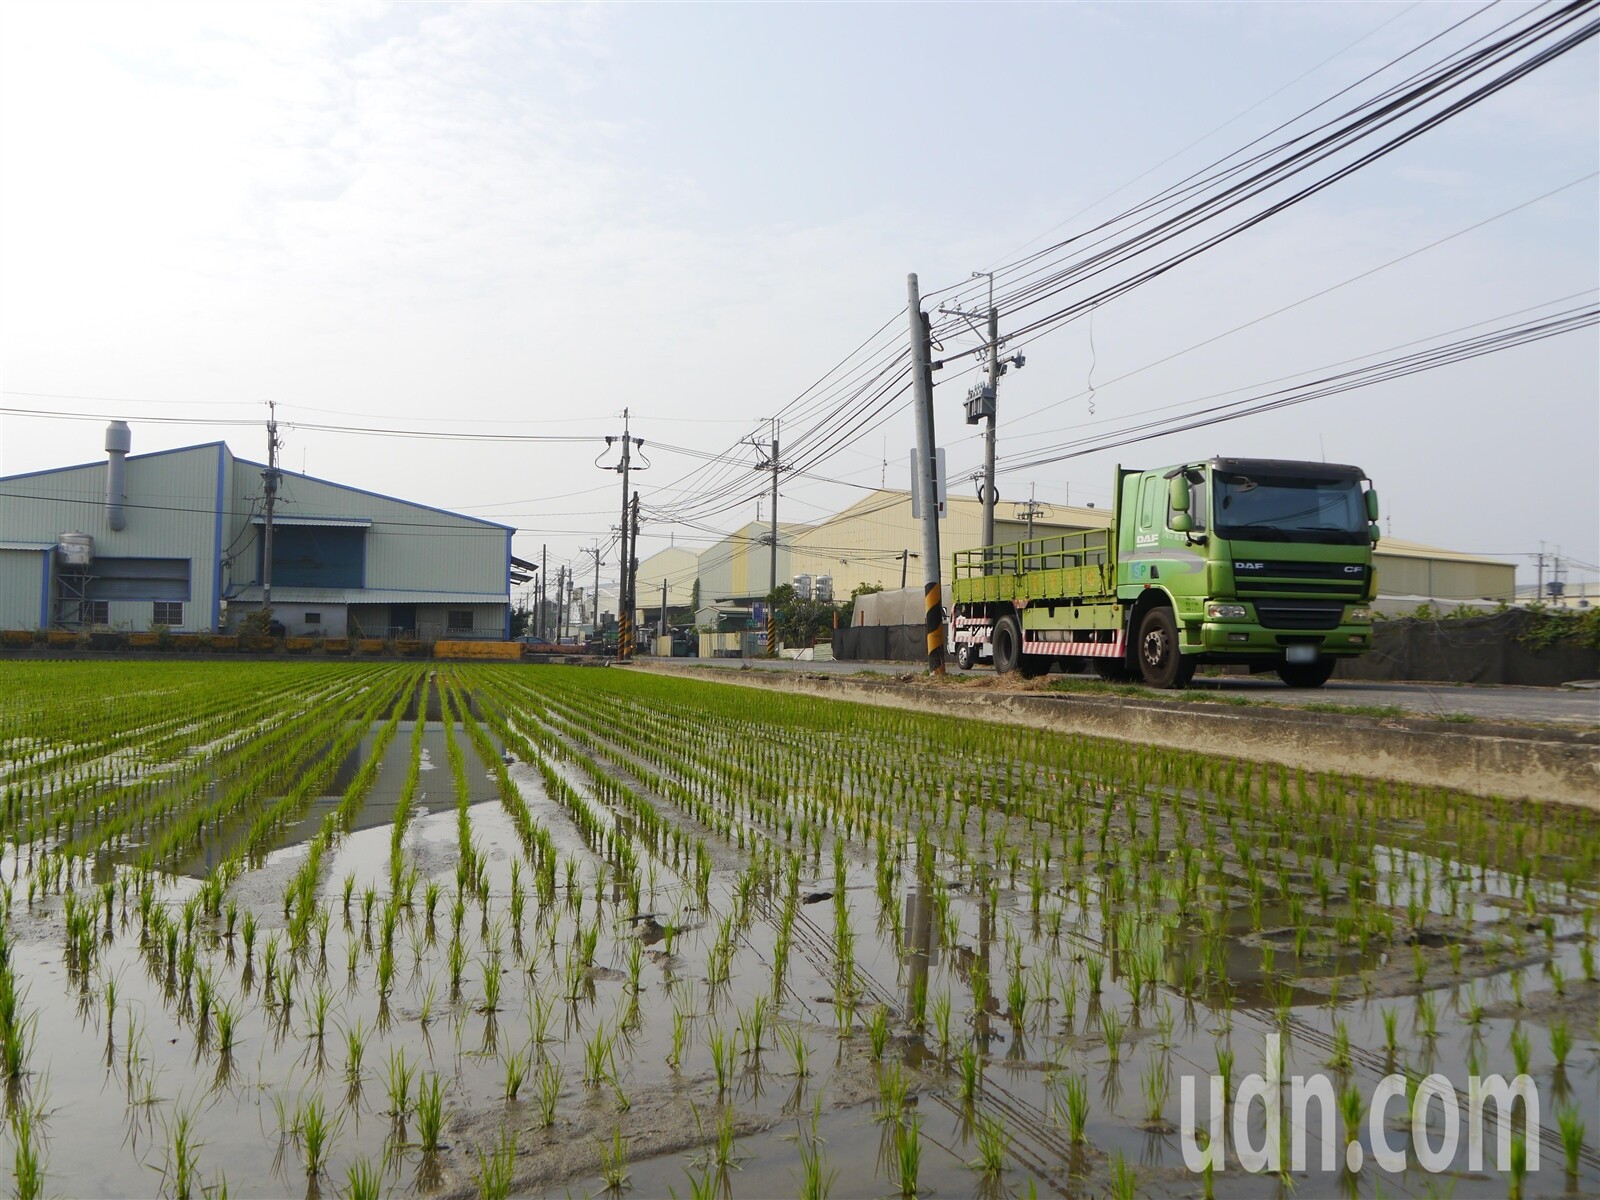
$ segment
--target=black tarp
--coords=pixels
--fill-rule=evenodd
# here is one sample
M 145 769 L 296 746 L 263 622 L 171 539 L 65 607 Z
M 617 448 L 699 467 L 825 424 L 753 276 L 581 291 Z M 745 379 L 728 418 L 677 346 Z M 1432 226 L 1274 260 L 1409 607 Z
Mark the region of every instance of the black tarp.
M 1536 618 L 1520 609 L 1485 616 L 1420 620 L 1412 617 L 1375 623 L 1373 649 L 1361 658 L 1341 660 L 1335 677 L 1384 681 L 1427 681 L 1538 686 L 1555 686 L 1572 680 L 1600 678 L 1600 651 L 1565 641 L 1537 650 L 1521 641 Z

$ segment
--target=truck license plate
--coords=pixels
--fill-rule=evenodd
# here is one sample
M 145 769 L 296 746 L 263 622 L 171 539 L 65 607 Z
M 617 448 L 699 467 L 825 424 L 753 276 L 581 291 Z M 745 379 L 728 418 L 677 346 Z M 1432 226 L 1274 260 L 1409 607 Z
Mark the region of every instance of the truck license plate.
M 1288 663 L 1298 664 L 1315 662 L 1318 657 L 1318 649 L 1315 645 L 1305 644 L 1291 644 L 1286 649 L 1285 656 Z

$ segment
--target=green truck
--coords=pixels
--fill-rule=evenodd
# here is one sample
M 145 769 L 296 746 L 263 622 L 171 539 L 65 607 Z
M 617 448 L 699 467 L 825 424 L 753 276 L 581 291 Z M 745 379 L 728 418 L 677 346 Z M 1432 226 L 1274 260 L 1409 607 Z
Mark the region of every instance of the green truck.
M 1094 668 L 1104 680 L 1142 680 L 1156 688 L 1182 688 L 1201 663 L 1248 665 L 1253 672 L 1275 671 L 1289 687 L 1321 687 L 1339 660 L 1370 649 L 1376 580 L 1371 554 L 1378 537 L 1378 497 L 1359 468 L 1340 464 L 1220 457 L 1156 470 L 1117 470 L 1112 521 L 1108 529 L 1065 534 L 960 552 L 954 556 L 950 637 L 961 666 L 969 670 L 987 655 L 999 673 L 1030 675 Z

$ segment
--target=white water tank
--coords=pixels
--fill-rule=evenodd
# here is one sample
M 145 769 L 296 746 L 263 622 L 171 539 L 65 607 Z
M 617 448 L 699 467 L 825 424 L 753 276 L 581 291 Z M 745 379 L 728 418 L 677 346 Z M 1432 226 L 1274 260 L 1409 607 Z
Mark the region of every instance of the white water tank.
M 792 577 L 792 586 L 798 597 L 803 600 L 811 600 L 813 579 L 810 574 L 799 574 Z
M 92 536 L 78 531 L 62 532 L 58 538 L 57 555 L 62 565 L 72 567 L 86 567 L 93 561 L 94 540 Z

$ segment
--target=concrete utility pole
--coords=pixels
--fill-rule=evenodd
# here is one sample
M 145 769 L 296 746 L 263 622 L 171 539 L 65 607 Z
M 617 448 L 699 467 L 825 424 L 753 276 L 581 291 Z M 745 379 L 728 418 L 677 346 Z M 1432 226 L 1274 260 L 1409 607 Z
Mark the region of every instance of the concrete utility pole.
M 622 508 L 620 532 L 621 548 L 621 581 L 619 601 L 617 659 L 625 662 L 632 654 L 634 609 L 632 590 L 632 575 L 637 563 L 636 544 L 638 529 L 638 496 L 633 492 L 633 508 L 630 532 L 630 484 L 632 449 L 643 446 L 643 439 L 632 438 L 629 431 L 630 410 L 624 409 L 624 433 L 621 439 L 621 461 L 615 466 L 601 469 L 613 470 L 622 475 Z M 605 440 L 608 447 L 617 439 L 608 435 Z
M 1043 513 L 1043 506 L 1038 505 L 1034 497 L 1035 484 L 1030 484 L 1030 499 L 1021 514 L 1027 522 L 1027 539 L 1031 541 L 1033 537 L 1035 517 Z
M 984 492 L 983 497 L 981 539 L 985 547 L 993 546 L 995 541 L 994 512 L 997 495 L 995 484 L 995 460 L 997 392 L 1001 369 L 999 358 L 998 312 L 992 303 L 992 274 L 990 280 L 991 302 L 988 314 L 989 359 L 988 368 L 988 384 L 992 398 L 988 406 L 985 443 Z M 990 567 L 986 560 L 986 574 Z
M 769 594 L 777 588 L 779 581 L 777 575 L 778 533 L 778 490 L 780 465 L 779 420 L 772 417 L 772 436 L 767 461 L 757 464 L 756 470 L 770 470 L 772 474 L 769 543 Z M 775 612 L 769 607 L 766 622 L 767 644 L 767 657 L 777 657 Z M 751 443 L 760 454 L 762 447 L 752 439 Z
M 917 275 L 911 272 L 908 276 L 908 311 L 910 324 L 913 382 L 916 399 L 920 487 L 922 497 L 925 621 L 928 671 L 936 676 L 945 674 L 944 637 L 938 521 L 938 489 L 930 356 L 930 333 L 927 319 L 921 308 Z
M 556 631 L 556 641 L 558 645 L 563 641 L 566 622 L 566 598 L 567 594 L 566 567 L 561 565 L 558 569 L 558 579 L 556 591 L 557 618 Z
M 591 547 L 585 548 L 583 552 L 592 556 L 594 565 L 594 586 L 592 604 L 591 636 L 597 636 L 599 632 L 599 586 L 600 568 L 602 564 L 602 548 L 598 541 Z
M 665 577 L 662 582 L 661 601 L 659 620 L 658 637 L 664 638 L 668 635 L 667 614 L 668 592 L 668 582 Z
M 263 611 L 270 609 L 273 572 L 273 540 L 275 503 L 282 472 L 278 469 L 278 455 L 280 446 L 275 418 L 275 401 L 269 401 L 269 420 L 267 424 L 269 465 L 261 476 L 264 484 L 265 514 L 263 537 L 263 584 L 262 603 Z
M 626 561 L 628 633 L 627 658 L 631 658 L 634 650 L 633 637 L 633 627 L 637 596 L 637 541 L 639 533 L 639 494 L 635 492 L 632 499 L 631 528 L 628 541 L 629 555 Z
M 541 545 L 541 566 L 538 584 L 538 599 L 536 625 L 536 635 L 541 642 L 546 641 L 546 621 L 545 610 L 547 590 L 547 576 L 548 548 L 546 543 Z

